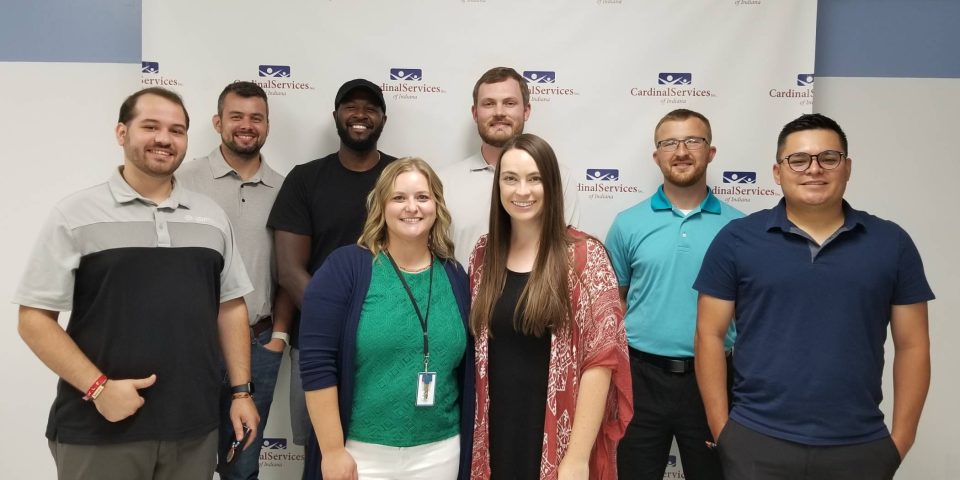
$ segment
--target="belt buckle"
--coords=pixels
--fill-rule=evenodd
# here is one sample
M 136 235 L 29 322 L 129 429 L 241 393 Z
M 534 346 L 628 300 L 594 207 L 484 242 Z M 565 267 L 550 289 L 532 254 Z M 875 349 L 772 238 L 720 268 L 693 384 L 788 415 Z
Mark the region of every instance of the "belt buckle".
M 680 374 L 688 372 L 687 365 L 687 361 L 674 359 L 668 359 L 667 362 L 667 372 L 672 373 Z

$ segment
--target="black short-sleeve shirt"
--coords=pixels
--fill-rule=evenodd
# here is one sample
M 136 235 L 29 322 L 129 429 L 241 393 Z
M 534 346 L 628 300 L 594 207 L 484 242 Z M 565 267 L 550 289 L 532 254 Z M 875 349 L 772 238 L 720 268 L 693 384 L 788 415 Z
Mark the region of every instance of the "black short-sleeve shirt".
M 267 225 L 274 229 L 310 237 L 310 256 L 307 271 L 312 275 L 334 249 L 357 242 L 366 218 L 366 198 L 386 165 L 395 160 L 395 157 L 380 152 L 380 161 L 371 169 L 361 172 L 349 170 L 342 165 L 336 153 L 294 167 L 287 176 L 279 192 L 269 216 Z M 290 332 L 293 345 L 298 346 L 297 336 L 299 319 L 296 318 Z

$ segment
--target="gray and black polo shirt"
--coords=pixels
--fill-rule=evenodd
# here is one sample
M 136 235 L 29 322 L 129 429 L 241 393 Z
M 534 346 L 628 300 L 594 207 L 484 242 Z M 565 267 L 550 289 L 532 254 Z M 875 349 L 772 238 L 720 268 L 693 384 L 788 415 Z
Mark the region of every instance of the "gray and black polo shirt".
M 141 378 L 157 373 L 157 383 L 141 392 L 146 404 L 131 417 L 115 424 L 104 420 L 92 403 L 81 401 L 83 393 L 60 379 L 46 432 L 47 439 L 76 444 L 101 444 L 148 440 L 176 440 L 199 436 L 217 428 L 221 357 L 217 322 L 220 303 L 243 296 L 253 290 L 236 247 L 233 230 L 223 210 L 210 199 L 175 185 L 168 199 L 159 204 L 141 196 L 128 185 L 117 170 L 108 182 L 80 191 L 59 202 L 43 228 L 13 302 L 50 311 L 72 311 L 66 330 L 86 356 L 110 378 Z

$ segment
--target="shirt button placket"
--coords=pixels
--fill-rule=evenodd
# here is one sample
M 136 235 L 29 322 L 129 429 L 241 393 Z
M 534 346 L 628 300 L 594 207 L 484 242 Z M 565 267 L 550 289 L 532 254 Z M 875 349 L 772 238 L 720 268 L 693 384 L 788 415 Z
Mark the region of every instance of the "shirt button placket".
M 157 235 L 157 247 L 168 247 L 172 246 L 167 223 L 166 214 L 158 208 L 155 211 L 155 227 Z

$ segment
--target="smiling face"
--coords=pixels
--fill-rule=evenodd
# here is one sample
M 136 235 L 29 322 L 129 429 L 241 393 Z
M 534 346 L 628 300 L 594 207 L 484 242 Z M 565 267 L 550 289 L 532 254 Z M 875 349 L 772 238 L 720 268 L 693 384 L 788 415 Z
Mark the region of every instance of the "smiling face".
M 259 97 L 244 97 L 230 91 L 224 98 L 222 113 L 214 116 L 213 121 L 214 128 L 221 136 L 223 146 L 238 156 L 250 158 L 255 158 L 259 153 L 266 140 L 269 130 L 269 125 L 266 101 Z
M 512 149 L 505 151 L 500 160 L 500 174 L 499 178 L 500 200 L 503 207 L 514 225 L 521 223 L 531 223 L 540 224 L 542 217 L 544 198 L 544 189 L 540 172 L 534 159 L 528 152 L 518 149 Z
M 669 120 L 662 123 L 655 133 L 655 142 L 672 139 L 681 141 L 674 152 L 667 152 L 659 148 L 654 151 L 653 158 L 663 174 L 664 183 L 679 187 L 689 187 L 701 184 L 705 185 L 705 177 L 708 164 L 712 161 L 716 153 L 716 148 L 710 144 L 695 150 L 690 150 L 682 141 L 689 138 L 696 137 L 710 139 L 710 131 L 706 124 L 698 118 L 691 117 L 683 120 Z
M 524 105 L 520 86 L 517 80 L 510 78 L 501 82 L 481 84 L 477 91 L 477 100 L 471 111 L 478 128 L 478 132 L 483 142 L 494 147 L 502 147 L 507 141 L 523 132 L 525 122 L 529 116 L 530 110 L 530 104 Z
M 848 157 L 843 159 L 841 164 L 832 170 L 824 170 L 817 161 L 813 161 L 805 172 L 795 172 L 785 163 L 778 163 L 773 166 L 774 179 L 781 187 L 788 207 L 800 207 L 841 208 L 845 188 L 851 174 L 851 159 Z M 845 152 L 838 134 L 832 130 L 822 129 L 801 130 L 790 134 L 786 137 L 782 148 L 778 149 L 778 162 L 789 155 L 802 152 L 815 155 L 827 150 Z
M 399 241 L 423 241 L 426 245 L 431 230 L 437 217 L 437 205 L 429 186 L 428 181 L 424 174 L 416 170 L 411 170 L 398 175 L 394 183 L 393 191 L 387 200 L 384 209 L 384 214 L 387 231 L 387 245 Z
M 375 96 L 364 88 L 356 88 L 345 96 L 338 108 L 333 113 L 337 131 L 343 145 L 358 152 L 365 152 L 375 148 L 384 126 L 387 118 Z
M 118 123 L 115 130 L 117 141 L 124 149 L 124 165 L 136 170 L 136 174 L 157 178 L 170 177 L 183 161 L 187 148 L 187 121 L 182 107 L 158 95 L 144 94 L 138 98 L 134 108 L 134 114 L 127 123 Z

